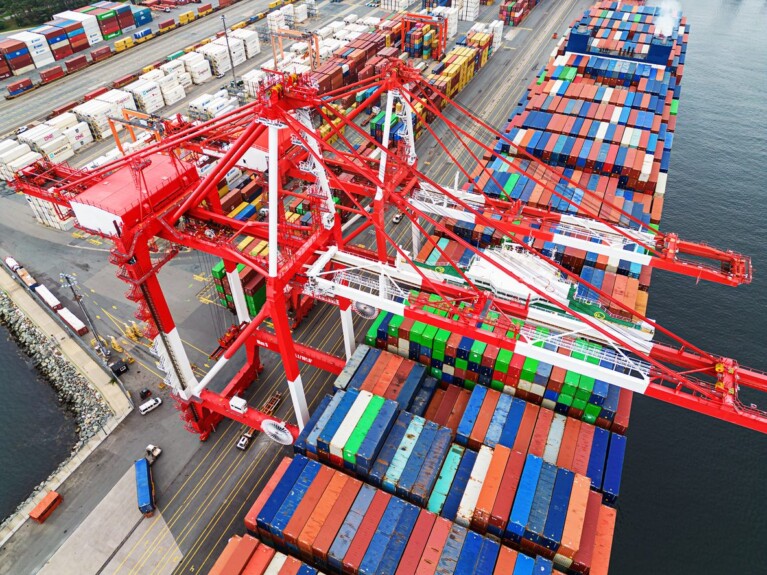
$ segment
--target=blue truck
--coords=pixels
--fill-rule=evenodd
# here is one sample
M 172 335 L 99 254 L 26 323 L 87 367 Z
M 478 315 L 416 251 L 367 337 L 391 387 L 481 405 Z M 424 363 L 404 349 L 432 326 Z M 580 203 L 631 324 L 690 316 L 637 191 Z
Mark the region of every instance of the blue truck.
M 145 457 L 135 461 L 134 465 L 136 480 L 138 509 L 143 513 L 145 517 L 151 517 L 155 510 L 155 495 L 151 467 L 148 459 Z

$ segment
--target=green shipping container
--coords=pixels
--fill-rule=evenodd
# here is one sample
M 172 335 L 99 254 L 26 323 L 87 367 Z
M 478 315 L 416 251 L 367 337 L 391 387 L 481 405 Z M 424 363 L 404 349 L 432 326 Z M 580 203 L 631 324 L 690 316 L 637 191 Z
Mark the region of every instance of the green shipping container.
M 345 462 L 356 465 L 356 455 L 360 447 L 385 401 L 383 397 L 377 396 L 373 396 L 363 413 L 360 419 L 352 432 L 343 449 L 343 458 Z

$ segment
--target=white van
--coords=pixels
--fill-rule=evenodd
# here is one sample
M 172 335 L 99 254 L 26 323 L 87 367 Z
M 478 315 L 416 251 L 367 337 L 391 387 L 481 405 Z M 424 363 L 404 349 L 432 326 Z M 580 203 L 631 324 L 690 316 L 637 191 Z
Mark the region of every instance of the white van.
M 141 415 L 145 415 L 158 407 L 162 402 L 161 398 L 155 397 L 148 401 L 143 404 L 139 406 L 139 411 Z

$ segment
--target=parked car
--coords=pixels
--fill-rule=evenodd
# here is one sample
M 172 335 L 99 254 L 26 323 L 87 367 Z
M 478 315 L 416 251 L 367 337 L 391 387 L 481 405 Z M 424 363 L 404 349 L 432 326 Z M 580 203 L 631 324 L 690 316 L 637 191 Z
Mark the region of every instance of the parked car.
M 401 212 L 399 212 L 393 217 L 392 221 L 394 224 L 398 224 L 402 221 L 403 215 Z
M 143 404 L 139 406 L 139 411 L 141 415 L 145 415 L 160 406 L 162 402 L 161 398 L 156 397 L 151 399 Z

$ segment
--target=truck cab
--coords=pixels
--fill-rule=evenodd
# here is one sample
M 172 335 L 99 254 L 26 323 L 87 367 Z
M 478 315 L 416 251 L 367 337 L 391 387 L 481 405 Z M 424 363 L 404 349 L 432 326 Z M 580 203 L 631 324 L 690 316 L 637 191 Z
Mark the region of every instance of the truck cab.
M 236 445 L 237 448 L 243 451 L 247 450 L 250 444 L 255 433 L 255 429 L 250 428 L 241 435 Z

